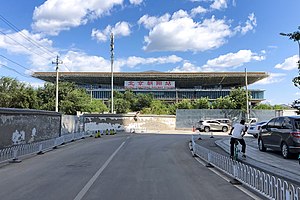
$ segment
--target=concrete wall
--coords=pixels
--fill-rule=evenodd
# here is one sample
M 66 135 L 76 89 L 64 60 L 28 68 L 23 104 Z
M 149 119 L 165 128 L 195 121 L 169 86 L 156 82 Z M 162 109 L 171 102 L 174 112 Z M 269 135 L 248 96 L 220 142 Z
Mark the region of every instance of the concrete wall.
M 40 141 L 48 139 L 57 137 L 60 135 L 61 125 L 61 114 L 54 112 L 34 110 L 18 109 L 14 109 L 0 108 L 0 148 L 2 148 L 14 145 L 33 142 Z
M 232 120 L 234 122 L 236 122 L 243 118 L 245 119 L 246 118 L 245 113 L 241 112 L 241 110 L 225 109 L 178 109 L 176 112 L 176 129 L 192 129 L 192 127 L 196 125 L 196 123 L 200 120 L 220 118 L 228 118 Z M 275 110 L 251 110 L 250 113 L 250 118 L 257 118 L 259 122 L 260 121 L 266 121 L 276 116 L 276 114 Z
M 108 129 L 113 129 L 118 131 L 122 131 L 131 132 L 132 130 L 139 131 L 146 131 L 148 132 L 164 130 L 175 130 L 175 126 L 176 118 L 175 116 L 163 115 L 140 115 L 137 119 L 137 121 L 134 120 L 134 115 L 125 114 L 123 115 L 99 114 L 83 114 L 84 122 L 84 131 L 95 131 L 99 130 L 102 131 Z
M 83 130 L 83 118 L 82 116 L 68 115 L 62 115 L 62 125 L 61 134 L 64 135 L 77 132 L 82 132 Z

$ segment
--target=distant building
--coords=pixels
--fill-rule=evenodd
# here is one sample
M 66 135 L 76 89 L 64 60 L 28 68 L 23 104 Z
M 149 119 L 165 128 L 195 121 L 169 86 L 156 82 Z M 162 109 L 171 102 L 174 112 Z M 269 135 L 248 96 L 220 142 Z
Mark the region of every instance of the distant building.
M 151 93 L 157 99 L 169 102 L 177 102 L 183 99 L 197 99 L 203 97 L 207 97 L 212 100 L 229 95 L 232 88 L 243 87 L 246 85 L 246 76 L 244 72 L 204 72 L 182 73 L 158 72 L 148 71 L 150 72 L 114 72 L 113 75 L 114 90 L 121 92 L 125 92 L 128 88 L 136 94 L 146 94 Z M 64 81 L 73 82 L 80 87 L 85 88 L 88 93 L 90 93 L 93 98 L 100 99 L 107 101 L 111 98 L 111 72 L 59 72 L 59 81 Z M 35 72 L 32 76 L 42 80 L 54 83 L 56 82 L 56 72 Z M 249 86 L 250 85 L 269 76 L 264 72 L 247 72 L 247 81 Z M 264 90 L 249 90 L 251 94 L 251 103 L 254 104 L 264 100 Z

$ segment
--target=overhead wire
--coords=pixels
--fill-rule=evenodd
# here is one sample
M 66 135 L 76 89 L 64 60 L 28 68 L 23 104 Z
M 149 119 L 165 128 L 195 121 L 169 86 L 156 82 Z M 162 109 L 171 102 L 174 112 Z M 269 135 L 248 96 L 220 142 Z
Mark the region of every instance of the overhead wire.
M 36 47 L 41 50 L 48 55 L 52 57 L 56 56 L 54 55 L 56 54 L 50 51 L 50 50 L 43 46 L 39 44 L 34 40 L 29 37 L 25 34 L 18 28 L 10 22 L 3 16 L 0 13 L 0 20 L 1 20 L 14 30 L 19 34 L 25 39 L 35 46 Z M 1 33 L 15 42 L 26 49 L 32 53 L 33 53 L 47 60 L 49 60 L 49 58 L 47 58 L 33 51 L 29 48 L 17 41 L 2 31 L 0 29 L 0 33 Z M 13 61 L 2 55 L 0 55 L 4 58 L 24 68 L 33 72 L 33 70 L 27 68 Z M 69 71 L 72 71 L 66 66 L 68 65 L 64 64 L 65 68 Z
M 56 56 L 55 55 L 55 53 L 54 53 L 45 47 L 41 45 L 31 38 L 29 37 L 25 34 L 18 28 L 10 22 L 4 17 L 0 14 L 0 20 L 1 20 L 5 23 L 10 27 L 13 29 L 25 39 L 35 46 L 40 49 L 45 53 L 51 56 L 52 57 Z
M 0 30 L 0 34 L 1 33 L 15 42 L 29 51 L 47 60 L 48 60 L 50 59 L 43 56 L 42 55 L 37 53 L 33 51 L 29 48 L 17 41 L 11 37 L 7 35 L 7 34 Z
M 5 56 L 0 54 L 0 56 L 9 61 L 27 70 L 31 70 L 29 71 L 35 72 L 33 70 L 26 67 L 10 59 Z
M 28 78 L 32 78 L 32 76 L 27 75 L 24 73 L 22 73 L 10 67 L 9 67 L 6 65 L 0 63 L 0 66 L 2 66 L 12 71 L 13 71 L 18 74 L 24 77 Z

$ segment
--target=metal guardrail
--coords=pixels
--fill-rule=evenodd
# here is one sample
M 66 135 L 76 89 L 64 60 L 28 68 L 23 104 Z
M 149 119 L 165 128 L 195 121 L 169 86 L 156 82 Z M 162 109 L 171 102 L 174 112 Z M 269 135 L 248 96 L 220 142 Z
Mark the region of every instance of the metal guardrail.
M 60 137 L 47 140 L 39 142 L 14 146 L 8 148 L 2 149 L 0 149 L 0 163 L 7 162 L 5 161 L 16 162 L 20 162 L 19 157 L 32 154 L 39 153 L 55 148 L 60 145 L 76 140 L 91 136 L 94 134 L 87 132 L 80 132 L 78 133 L 74 133 L 61 136 Z
M 211 165 L 219 169 L 224 172 L 230 176 L 235 180 L 239 181 L 244 184 L 266 197 L 270 199 L 283 200 L 300 200 L 300 187 L 296 187 L 292 184 L 282 179 L 266 173 L 259 170 L 255 168 L 242 163 L 237 161 L 232 160 L 228 157 L 222 155 L 205 148 L 195 143 L 194 137 L 192 134 L 192 141 L 191 139 L 193 155 L 194 154 L 198 156 L 205 160 Z

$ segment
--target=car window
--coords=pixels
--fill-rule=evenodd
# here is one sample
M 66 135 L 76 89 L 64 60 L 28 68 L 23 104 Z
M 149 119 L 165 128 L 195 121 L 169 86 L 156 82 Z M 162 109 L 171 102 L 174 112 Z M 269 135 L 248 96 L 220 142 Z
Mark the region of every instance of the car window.
M 278 117 L 274 123 L 274 128 L 276 128 L 281 129 L 283 124 L 284 118 L 283 117 L 279 117 L 279 119 Z
M 300 129 L 300 119 L 295 119 L 294 121 L 295 127 L 296 129 Z
M 286 116 L 283 120 L 282 127 L 284 129 L 291 129 L 292 127 L 292 121 L 287 117 Z
M 277 118 L 274 118 L 270 120 L 267 125 L 267 128 L 273 128 L 276 126 L 274 124 Z

